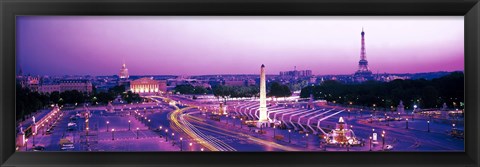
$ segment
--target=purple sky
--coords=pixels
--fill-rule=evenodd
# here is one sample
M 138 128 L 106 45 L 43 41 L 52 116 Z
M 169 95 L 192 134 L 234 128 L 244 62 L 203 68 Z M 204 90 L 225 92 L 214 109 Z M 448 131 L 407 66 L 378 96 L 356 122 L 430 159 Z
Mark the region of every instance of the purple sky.
M 358 67 L 361 43 L 361 28 L 365 28 L 367 59 L 372 72 L 405 73 L 464 70 L 464 25 L 463 16 L 395 17 L 327 17 L 323 16 L 299 17 L 253 17 L 159 16 L 124 17 L 120 16 L 18 16 L 17 21 L 17 50 L 18 62 L 25 74 L 54 75 L 85 75 L 113 75 L 118 73 L 124 58 L 131 75 L 171 74 L 176 75 L 220 74 L 258 74 L 261 63 L 266 65 L 268 74 L 276 74 L 280 71 L 292 70 L 295 65 L 298 70 L 311 69 L 315 75 L 332 74 L 353 74 Z

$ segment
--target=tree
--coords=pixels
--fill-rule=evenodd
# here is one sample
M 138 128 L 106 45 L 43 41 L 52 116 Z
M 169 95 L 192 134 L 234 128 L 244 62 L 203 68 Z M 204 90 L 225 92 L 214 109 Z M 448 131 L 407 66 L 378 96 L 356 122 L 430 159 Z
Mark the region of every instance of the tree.
M 389 82 L 384 82 L 370 81 L 357 84 L 343 84 L 336 81 L 325 81 L 322 85 L 304 87 L 300 94 L 301 98 L 308 98 L 311 91 L 316 99 L 324 99 L 328 101 L 334 101 L 337 103 L 348 104 L 351 102 L 358 105 L 371 107 L 374 103 L 378 107 L 388 108 L 390 106 L 397 106 L 400 100 L 402 100 L 405 106 L 410 107 L 415 104 L 424 108 L 439 107 L 445 102 L 448 104 L 459 104 L 465 99 L 463 98 L 464 92 L 464 77 L 463 73 L 455 72 L 440 78 L 429 80 L 422 79 L 410 80 L 396 80 Z
M 139 94 L 134 93 L 130 91 L 127 92 L 122 94 L 122 99 L 128 103 L 137 102 L 141 101 L 141 96 L 140 98 Z
M 195 89 L 192 85 L 188 84 L 183 84 L 185 85 L 177 85 L 174 89 L 174 91 L 179 93 L 182 94 L 192 94 L 194 93 L 194 89 Z
M 282 85 L 277 82 L 272 82 L 270 86 L 269 95 L 269 96 L 280 97 L 286 97 L 291 96 L 292 92 L 291 92 L 289 87 L 286 85 Z

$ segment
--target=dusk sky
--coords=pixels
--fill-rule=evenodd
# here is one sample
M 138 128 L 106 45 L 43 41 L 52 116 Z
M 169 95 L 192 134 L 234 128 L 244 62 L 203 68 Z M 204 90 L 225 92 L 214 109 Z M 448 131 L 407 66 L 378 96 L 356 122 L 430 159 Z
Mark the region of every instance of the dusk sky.
M 292 70 L 297 65 L 297 70 L 310 69 L 315 75 L 334 74 L 352 74 L 357 70 L 360 54 L 362 26 L 365 32 L 366 51 L 370 70 L 375 73 L 407 73 L 464 70 L 464 23 L 463 16 L 364 17 L 360 16 L 349 17 L 301 16 L 286 17 L 282 16 L 268 17 L 248 16 L 237 17 L 229 16 L 219 17 L 203 16 L 23 16 L 17 16 L 17 68 L 21 67 L 24 74 L 45 75 L 117 75 L 124 59 L 131 75 L 192 75 L 215 74 L 258 74 L 261 63 L 266 65 L 267 74 L 276 74 L 280 71 Z

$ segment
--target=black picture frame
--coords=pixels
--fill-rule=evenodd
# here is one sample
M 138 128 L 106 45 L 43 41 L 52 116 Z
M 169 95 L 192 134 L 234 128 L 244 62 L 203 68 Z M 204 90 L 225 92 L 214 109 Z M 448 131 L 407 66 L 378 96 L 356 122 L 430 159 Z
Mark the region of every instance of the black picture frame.
M 479 166 L 479 116 L 479 93 L 480 21 L 480 5 L 477 0 L 322 0 L 172 0 L 20 0 L 0 0 L 1 45 L 0 68 L 0 166 L 464 166 Z M 267 152 L 257 153 L 235 152 L 230 153 L 216 152 L 195 153 L 163 152 L 46 152 L 42 153 L 20 152 L 15 152 L 15 21 L 15 17 L 19 15 L 231 15 L 240 16 L 247 15 L 251 16 L 262 15 L 291 15 L 296 16 L 319 15 L 357 15 L 422 16 L 451 15 L 464 16 L 465 20 L 465 115 L 465 152 L 392 152 L 388 153 L 382 152 L 363 153 L 357 152 Z

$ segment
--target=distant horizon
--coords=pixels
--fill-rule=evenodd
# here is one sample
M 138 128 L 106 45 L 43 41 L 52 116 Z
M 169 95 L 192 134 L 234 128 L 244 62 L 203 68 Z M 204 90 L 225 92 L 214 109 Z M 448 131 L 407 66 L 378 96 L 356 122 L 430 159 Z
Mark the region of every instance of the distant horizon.
M 101 76 L 118 75 L 121 65 L 125 62 L 131 76 L 142 75 L 163 75 L 188 76 L 211 75 L 250 75 L 259 74 L 261 64 L 265 64 L 267 75 L 277 75 L 281 71 L 292 71 L 295 65 L 299 70 L 312 70 L 313 75 L 352 75 L 357 70 L 360 57 L 361 31 L 365 31 L 366 54 L 370 70 L 375 74 L 387 73 L 391 74 L 420 73 L 444 71 L 464 71 L 464 25 L 462 16 L 350 16 L 266 17 L 205 16 L 201 17 L 183 16 L 17 16 L 17 74 L 21 67 L 23 74 L 60 76 L 69 75 L 84 75 Z
M 130 77 L 145 76 L 199 76 L 218 75 L 259 75 L 259 73 L 257 74 L 242 74 L 239 73 L 235 74 L 210 74 L 190 75 L 185 75 L 165 74 L 143 74 L 133 75 L 129 75 Z M 78 74 L 74 74 L 54 75 L 44 75 L 26 74 L 22 74 L 25 76 L 29 75 L 34 76 L 47 76 L 51 77 L 52 76 L 56 77 L 61 76 L 92 76 L 96 77 L 111 76 L 118 76 L 118 74 L 104 75 Z M 453 71 L 435 71 L 425 72 L 405 73 L 378 73 L 379 74 L 385 74 L 402 75 L 426 73 L 439 73 L 444 72 L 448 73 L 459 72 L 464 72 L 464 70 L 455 70 Z M 352 75 L 353 77 L 353 74 L 312 74 L 312 76 L 338 76 L 342 75 L 345 76 Z M 273 74 L 268 73 L 265 75 L 279 75 L 279 73 Z M 377 73 L 375 73 L 371 74 L 373 75 L 377 75 Z M 17 74 L 18 76 L 18 71 Z

